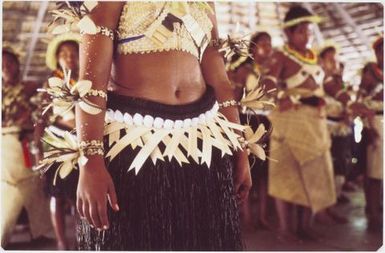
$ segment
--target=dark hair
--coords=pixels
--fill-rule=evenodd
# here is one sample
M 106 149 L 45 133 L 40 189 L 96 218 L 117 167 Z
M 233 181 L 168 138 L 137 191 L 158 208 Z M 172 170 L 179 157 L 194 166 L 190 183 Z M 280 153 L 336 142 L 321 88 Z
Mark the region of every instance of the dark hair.
M 18 66 L 20 66 L 20 64 L 18 56 L 13 52 L 9 50 L 3 48 L 2 53 L 3 55 L 6 54 L 9 56 L 11 56 Z
M 248 53 L 251 55 L 252 55 L 256 44 L 257 44 L 260 39 L 265 36 L 269 38 L 270 40 L 271 38 L 271 37 L 269 33 L 265 32 L 259 32 L 257 33 L 256 33 L 251 37 L 249 45 Z
M 286 14 L 284 20 L 285 23 L 292 20 L 303 17 L 311 16 L 313 15 L 310 11 L 303 7 L 299 5 L 295 5 L 291 7 L 290 8 L 289 10 Z M 297 26 L 298 25 L 293 25 L 295 26 L 288 27 L 288 28 L 291 32 L 295 30 Z
M 327 53 L 332 51 L 336 52 L 336 48 L 333 46 L 329 46 L 323 49 L 322 50 L 319 54 L 320 57 L 323 58 L 325 57 Z
M 376 51 L 382 48 L 380 47 L 383 47 L 383 37 L 381 37 L 377 39 L 373 44 L 373 49 Z
M 63 45 L 70 45 L 74 46 L 77 50 L 79 50 L 79 46 L 78 42 L 77 42 L 73 40 L 69 40 L 61 42 L 57 48 L 56 53 L 56 58 L 58 55 L 60 50 Z
M 364 74 L 369 71 L 371 71 L 371 63 L 370 62 L 366 64 L 362 70 L 362 74 Z

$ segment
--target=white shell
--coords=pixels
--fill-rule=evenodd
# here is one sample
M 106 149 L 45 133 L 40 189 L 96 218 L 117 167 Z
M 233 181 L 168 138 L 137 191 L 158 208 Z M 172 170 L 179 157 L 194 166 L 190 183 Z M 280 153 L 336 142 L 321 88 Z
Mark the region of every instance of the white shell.
M 183 123 L 185 123 L 181 120 L 176 120 L 174 124 L 174 128 L 177 129 L 181 129 L 183 127 Z
M 216 115 L 217 111 L 218 112 L 217 104 L 215 104 L 211 110 L 210 110 L 213 115 L 213 116 Z
M 128 125 L 133 125 L 133 119 L 131 115 L 127 113 L 124 113 L 124 122 Z
M 195 127 L 198 125 L 199 119 L 198 117 L 194 117 L 192 120 L 192 124 L 191 125 Z
M 149 115 L 145 115 L 145 118 L 144 116 L 143 122 L 144 126 L 149 127 L 147 128 L 151 128 L 153 125 L 154 119 L 153 117 Z
M 118 110 L 116 110 L 114 114 L 114 116 L 115 120 L 121 123 L 125 122 L 124 121 L 122 112 L 121 112 Z
M 203 113 L 199 115 L 199 123 L 201 124 L 205 124 L 206 122 L 206 118 L 204 114 Z
M 142 126 L 143 124 L 143 116 L 141 114 L 137 113 L 135 115 L 134 113 L 133 119 L 133 123 L 137 126 Z
M 153 123 L 154 127 L 158 129 L 162 128 L 163 127 L 164 121 L 162 118 L 158 117 L 156 117 Z
M 187 128 L 191 127 L 192 122 L 191 118 L 188 118 L 184 120 L 183 123 L 183 128 Z
M 106 120 L 107 122 L 111 122 L 114 121 L 114 111 L 112 109 L 108 109 L 106 112 Z
M 212 119 L 213 115 L 212 117 L 212 113 L 209 109 L 209 111 L 205 112 L 205 116 L 207 121 Z
M 217 111 L 219 110 L 219 107 L 218 102 L 216 102 L 213 107 L 214 110 Z
M 171 119 L 166 119 L 164 122 L 163 127 L 168 130 L 172 129 L 174 126 L 174 121 L 170 120 Z

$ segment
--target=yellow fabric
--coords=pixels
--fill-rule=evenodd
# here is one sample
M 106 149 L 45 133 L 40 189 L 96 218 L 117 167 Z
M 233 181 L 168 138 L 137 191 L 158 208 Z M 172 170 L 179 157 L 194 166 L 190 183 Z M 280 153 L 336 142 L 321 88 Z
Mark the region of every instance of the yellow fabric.
M 207 14 L 207 10 L 197 3 L 182 4 L 176 5 L 171 2 L 142 2 L 128 1 L 125 5 L 122 12 L 118 28 L 119 40 L 138 36 L 145 35 L 144 37 L 124 43 L 118 45 L 118 52 L 122 54 L 159 52 L 164 51 L 176 50 L 188 52 L 200 59 L 200 52 L 196 45 L 200 46 L 203 41 L 209 42 L 211 37 L 211 30 L 213 26 Z M 184 25 L 177 23 L 173 24 L 174 31 L 170 31 L 161 24 L 169 13 L 172 13 L 182 20 Z M 195 35 L 195 40 L 199 40 L 194 43 L 194 39 L 191 34 Z M 181 8 L 186 5 L 189 8 Z M 203 47 L 200 51 L 204 51 Z
M 274 127 L 272 132 L 270 146 L 269 177 L 269 195 L 292 203 L 310 207 L 314 213 L 335 203 L 336 197 L 331 158 L 329 149 L 331 144 L 330 136 L 327 130 L 326 120 L 323 112 L 316 108 L 308 106 L 301 106 L 297 109 L 293 109 L 282 112 L 275 110 L 269 115 L 269 119 Z
M 375 140 L 375 143 L 368 146 L 367 151 L 367 165 L 368 177 L 376 179 L 383 179 L 383 115 L 377 115 L 374 119 L 374 128 L 380 136 Z
M 18 138 L 19 138 L 19 133 L 15 133 L 11 134 L 6 134 L 2 135 L 2 139 L 1 143 L 2 147 L 1 152 L 1 180 L 8 182 L 12 184 L 16 184 L 26 179 L 33 177 L 36 173 L 32 172 L 32 170 L 25 167 L 23 154 L 22 145 Z M 2 132 L 5 133 L 9 131 L 11 132 L 15 130 L 15 128 L 2 128 Z
M 3 246 L 7 244 L 11 236 L 19 215 L 23 207 L 25 207 L 27 211 L 29 220 L 30 229 L 33 239 L 43 235 L 47 236 L 48 234 L 52 232 L 52 225 L 50 221 L 49 200 L 45 195 L 43 191 L 43 183 L 39 176 L 35 176 L 24 180 L 16 185 L 9 184 L 1 180 L 1 212 L 0 216 L 1 226 L 1 245 Z

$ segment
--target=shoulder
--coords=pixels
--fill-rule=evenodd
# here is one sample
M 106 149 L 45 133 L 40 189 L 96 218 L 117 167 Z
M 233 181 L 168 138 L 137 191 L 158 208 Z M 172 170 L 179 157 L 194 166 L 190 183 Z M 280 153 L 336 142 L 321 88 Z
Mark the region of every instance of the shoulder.
M 41 87 L 41 86 L 42 85 L 37 82 L 27 81 L 23 81 L 22 83 L 23 89 L 23 93 L 24 91 L 25 96 L 30 97 L 34 95 L 37 91 L 37 89 Z
M 89 15 L 94 22 L 98 25 L 102 25 L 106 26 L 110 28 L 114 28 L 117 26 L 117 22 L 119 19 L 122 11 L 125 4 L 125 2 L 118 2 L 102 1 L 97 4 L 95 8 L 93 8 Z

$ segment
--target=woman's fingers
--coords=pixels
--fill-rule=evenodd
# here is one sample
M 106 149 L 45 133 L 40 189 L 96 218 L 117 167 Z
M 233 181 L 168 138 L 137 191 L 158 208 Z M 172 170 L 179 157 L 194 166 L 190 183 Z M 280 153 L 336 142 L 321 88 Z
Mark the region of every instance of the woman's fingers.
M 82 199 L 78 196 L 77 195 L 76 206 L 77 210 L 80 217 L 80 218 L 84 218 L 85 216 L 83 212 L 83 203 Z
M 108 189 L 108 197 L 109 203 L 111 207 L 114 211 L 119 211 L 119 205 L 118 207 L 117 197 L 114 185 L 112 181 L 110 182 Z
M 94 227 L 93 223 L 91 218 L 89 205 L 87 200 L 84 200 L 83 202 L 82 209 L 84 216 L 87 219 L 88 223 L 92 226 L 90 227 Z
M 98 206 L 97 201 L 93 201 L 89 203 L 89 210 L 90 216 L 92 223 L 95 227 L 96 228 L 100 229 L 102 228 L 101 223 L 99 216 Z
M 105 197 L 102 201 L 97 203 L 98 212 L 100 223 L 101 221 L 101 227 L 104 229 L 108 229 L 109 225 L 107 213 L 107 196 L 105 196 Z
M 242 185 L 237 192 L 237 197 L 239 205 L 240 204 L 247 200 L 247 199 L 249 192 L 250 188 L 248 186 Z

